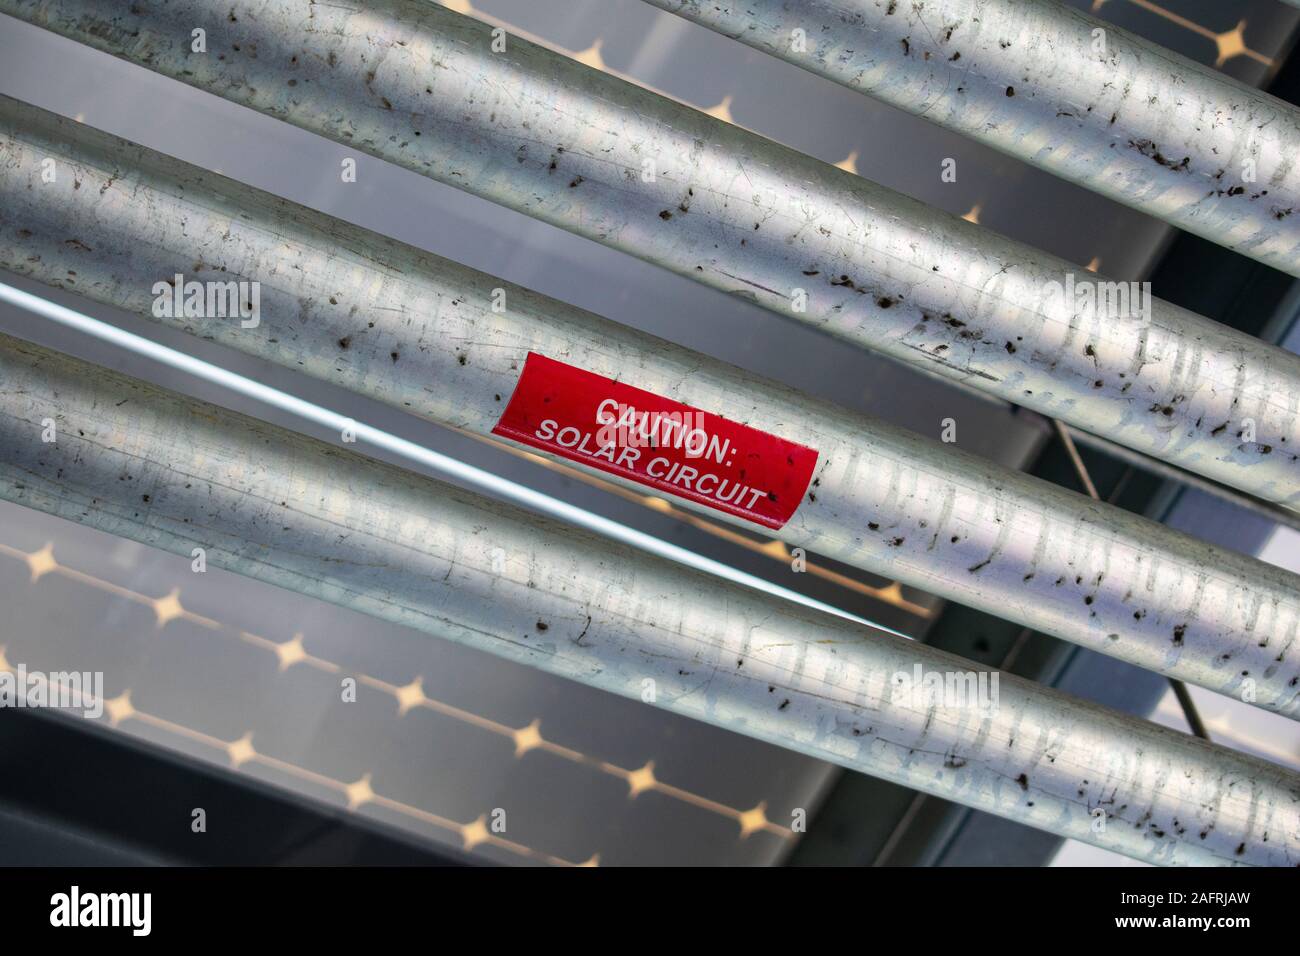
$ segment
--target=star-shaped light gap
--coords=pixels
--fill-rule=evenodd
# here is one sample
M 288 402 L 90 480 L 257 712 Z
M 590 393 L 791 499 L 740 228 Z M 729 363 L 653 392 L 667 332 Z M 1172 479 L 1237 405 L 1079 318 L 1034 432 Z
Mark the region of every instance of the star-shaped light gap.
M 174 588 L 169 594 L 152 602 L 156 620 L 156 624 L 159 629 L 163 628 L 171 621 L 185 616 L 186 610 L 182 605 L 179 598 L 180 588 Z
M 540 732 L 540 719 L 535 719 L 525 727 L 513 731 L 513 738 L 515 746 L 515 757 L 521 757 L 528 752 L 543 745 L 545 741 Z
M 133 716 L 136 712 L 130 698 L 131 692 L 129 688 L 117 697 L 104 701 L 104 708 L 109 717 L 110 725 L 114 727 Z
M 657 782 L 653 772 L 654 765 L 653 761 L 649 761 L 640 769 L 629 772 L 626 779 L 629 786 L 629 799 L 634 799 L 642 793 L 655 788 Z
M 233 767 L 237 768 L 255 757 L 257 753 L 252 744 L 252 733 L 248 731 L 245 735 L 227 745 L 226 750 Z
M 471 823 L 460 826 L 464 849 L 468 851 L 491 839 L 491 834 L 487 827 L 485 814 L 481 816 Z
M 308 657 L 303 644 L 303 633 L 296 633 L 291 640 L 275 645 L 275 652 L 279 661 L 279 670 L 284 671 Z
M 409 684 L 396 689 L 395 694 L 398 704 L 399 716 L 405 715 L 411 709 L 422 706 L 428 701 L 422 686 L 422 677 L 417 677 Z
M 738 819 L 741 829 L 741 838 L 746 840 L 751 834 L 765 829 L 769 822 L 765 814 L 766 802 L 761 802 L 755 807 L 739 814 Z
M 373 800 L 376 796 L 371 785 L 372 774 L 366 773 L 358 780 L 346 786 L 345 791 L 348 809 L 354 811 L 364 804 Z
M 59 565 L 53 554 L 53 542 L 47 542 L 42 548 L 25 556 L 25 560 L 29 568 L 31 576 L 31 582 L 35 582 L 45 575 L 57 569 Z

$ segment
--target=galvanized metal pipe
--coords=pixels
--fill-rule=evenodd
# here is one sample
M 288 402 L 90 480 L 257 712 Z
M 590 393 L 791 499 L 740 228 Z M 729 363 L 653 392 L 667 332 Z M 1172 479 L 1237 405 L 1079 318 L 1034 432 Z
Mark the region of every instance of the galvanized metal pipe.
M 815 484 L 779 535 L 785 541 L 1100 651 L 1296 718 L 1300 717 L 1300 578 L 902 430 L 800 395 L 740 370 L 29 106 L 0 97 L 0 265 L 337 384 L 455 428 L 488 435 L 502 414 L 530 351 L 684 402 L 819 450 Z M 262 324 L 246 330 L 239 319 L 155 315 L 155 286 L 179 274 L 188 279 L 258 282 Z M 504 290 L 505 312 L 497 311 L 496 289 Z
M 883 352 L 1271 501 L 1300 507 L 1300 358 L 1163 302 L 1114 317 L 1060 293 L 1068 278 L 1096 279 L 1071 265 L 590 68 L 433 4 L 408 0 L 321 4 L 298 0 L 178 0 L 168 4 L 105 5 L 95 0 L 0 0 L 0 10 L 745 298 L 853 344 Z M 192 30 L 206 29 L 207 53 L 193 53 Z
M 1004 675 L 981 696 L 958 693 L 925 702 L 898 675 L 979 675 L 971 663 L 933 649 L 781 602 L 332 446 L 156 388 L 9 337 L 0 335 L 0 497 L 185 556 L 201 546 L 209 563 L 556 674 L 1013 819 L 1158 863 L 1243 863 L 1292 865 L 1300 859 L 1300 777 L 1283 769 Z M 57 441 L 45 442 L 52 418 Z
M 1227 488 L 1089 434 L 1075 429 L 1068 429 L 1068 433 L 1074 442 L 1093 448 L 1136 469 L 1205 494 L 1264 519 L 1300 532 L 1300 514 Z
M 1300 109 L 1056 0 L 928 0 L 923 4 L 896 0 L 646 0 L 653 5 L 949 129 L 1292 275 L 1300 274 Z

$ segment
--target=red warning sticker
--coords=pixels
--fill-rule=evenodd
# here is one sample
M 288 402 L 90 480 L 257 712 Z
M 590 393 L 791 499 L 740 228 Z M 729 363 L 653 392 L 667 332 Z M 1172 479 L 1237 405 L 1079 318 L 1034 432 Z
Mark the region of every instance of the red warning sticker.
M 746 519 L 772 529 L 780 529 L 794 513 L 808 488 L 819 452 L 757 429 L 530 352 L 522 375 L 493 433 L 556 455 Z

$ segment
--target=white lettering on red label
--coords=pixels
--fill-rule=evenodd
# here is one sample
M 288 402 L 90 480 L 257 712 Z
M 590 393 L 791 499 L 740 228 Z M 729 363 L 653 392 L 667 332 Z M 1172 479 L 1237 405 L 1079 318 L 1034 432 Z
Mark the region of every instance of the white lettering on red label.
M 808 489 L 819 452 L 771 434 L 534 353 L 529 353 L 522 375 L 493 433 L 556 455 L 746 519 L 772 529 L 780 529 L 794 513 Z

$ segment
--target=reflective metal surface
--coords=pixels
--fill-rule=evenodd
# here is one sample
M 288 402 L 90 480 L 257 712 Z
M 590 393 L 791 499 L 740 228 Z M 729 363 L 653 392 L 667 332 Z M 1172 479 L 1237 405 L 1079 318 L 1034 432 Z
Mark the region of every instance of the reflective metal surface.
M 1284 102 L 1056 0 L 930 0 L 924 4 L 884 0 L 646 0 L 652 4 L 1041 167 L 1048 171 L 1293 275 L 1300 275 L 1300 188 L 1300 111 Z
M 0 497 L 181 554 L 199 545 L 214 564 L 680 713 L 1121 852 L 1164 863 L 1290 863 L 1300 831 L 1300 778 L 1280 768 L 1005 676 L 983 700 L 928 702 L 901 690 L 897 675 L 974 673 L 967 661 L 910 642 L 790 606 L 365 458 L 5 337 L 0 343 Z M 42 441 L 53 418 L 57 440 Z
M 1300 623 L 1297 577 L 880 422 L 846 413 L 670 344 L 164 157 L 11 100 L 0 100 L 0 262 L 6 267 L 310 374 L 439 422 L 484 435 L 495 425 L 532 350 L 770 431 L 820 451 L 814 486 L 780 537 L 786 541 L 1101 651 L 1294 717 L 1300 716 L 1296 635 Z M 155 316 L 155 285 L 178 274 L 260 282 L 262 317 L 259 327 L 245 330 L 239 320 Z M 52 155 L 76 173 L 44 183 L 42 161 Z M 506 310 L 493 308 L 497 288 L 505 289 Z
M 1272 501 L 1300 504 L 1300 456 L 1291 451 L 1300 422 L 1300 359 L 1157 299 L 1146 313 L 1114 317 L 1081 311 L 1049 294 L 1052 283 L 1095 281 L 1066 262 L 1001 237 L 463 16 L 429 4 L 387 0 L 358 7 L 280 1 L 261 4 L 256 17 L 232 18 L 216 0 L 187 0 L 160 8 L 105 7 L 82 0 L 44 0 L 38 3 L 0 2 L 1 10 L 666 267 L 858 345 L 888 354 Z M 196 23 L 212 23 L 212 54 L 194 54 L 186 39 Z

